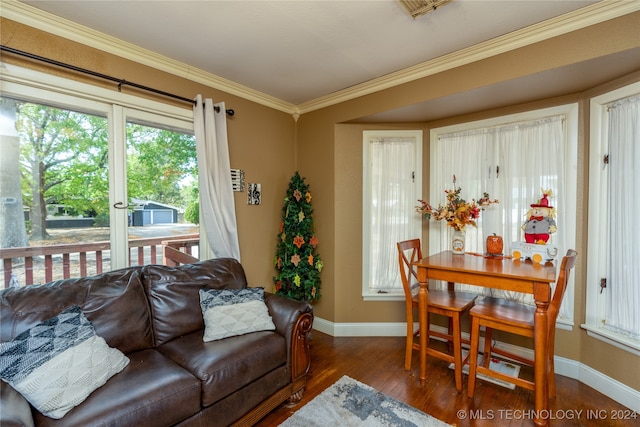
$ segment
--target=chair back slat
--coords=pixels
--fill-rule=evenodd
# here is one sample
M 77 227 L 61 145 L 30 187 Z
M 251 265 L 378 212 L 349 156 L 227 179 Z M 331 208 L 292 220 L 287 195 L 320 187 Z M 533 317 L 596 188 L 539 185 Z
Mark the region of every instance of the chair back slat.
M 405 296 L 410 302 L 412 294 L 411 289 L 412 276 L 417 282 L 417 273 L 412 264 L 422 259 L 421 245 L 419 239 L 413 239 L 405 241 L 399 242 L 397 244 L 399 259 L 399 265 L 403 287 L 405 294 Z
M 560 270 L 552 300 L 548 309 L 548 324 L 549 328 L 555 328 L 557 318 L 570 275 L 571 269 L 573 269 L 575 265 L 577 256 L 577 252 L 573 249 L 569 249 L 563 258 L 561 263 Z

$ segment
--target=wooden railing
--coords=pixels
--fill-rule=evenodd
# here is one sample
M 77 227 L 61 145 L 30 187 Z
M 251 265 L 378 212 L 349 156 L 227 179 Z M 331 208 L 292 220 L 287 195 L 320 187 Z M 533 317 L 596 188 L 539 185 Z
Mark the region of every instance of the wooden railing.
M 190 239 L 175 240 L 166 241 L 162 241 L 163 257 L 163 264 L 169 266 L 176 266 L 182 264 L 186 264 L 195 262 L 199 260 L 198 258 L 193 256 L 192 252 L 192 248 L 199 245 L 199 238 L 194 238 Z
M 0 249 L 0 258 L 2 262 L 1 271 L 5 288 L 14 285 L 22 286 L 37 283 L 45 283 L 55 280 L 73 277 L 81 277 L 94 274 L 99 274 L 110 269 L 110 242 L 101 242 L 69 244 L 33 247 L 23 247 Z M 159 264 L 159 254 L 162 254 L 162 263 L 166 265 L 177 265 L 181 263 L 190 263 L 199 260 L 193 254 L 193 249 L 199 247 L 199 239 L 198 234 L 139 239 L 133 239 L 129 241 L 129 265 Z

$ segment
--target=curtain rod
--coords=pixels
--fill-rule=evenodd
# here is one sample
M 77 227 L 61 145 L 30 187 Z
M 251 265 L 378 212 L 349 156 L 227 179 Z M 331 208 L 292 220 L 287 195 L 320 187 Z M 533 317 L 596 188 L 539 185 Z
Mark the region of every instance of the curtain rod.
M 31 59 L 57 66 L 103 79 L 118 83 L 118 90 L 120 91 L 123 85 L 134 87 L 134 88 L 150 92 L 167 97 L 192 104 L 196 104 L 195 100 L 180 96 L 139 84 L 131 82 L 104 74 L 65 63 L 26 52 L 3 45 L 0 45 L 0 50 L 8 52 Z M 234 116 L 235 112 L 233 109 L 226 109 L 226 114 L 229 116 Z M 220 111 L 220 106 L 215 106 L 214 108 L 216 112 Z

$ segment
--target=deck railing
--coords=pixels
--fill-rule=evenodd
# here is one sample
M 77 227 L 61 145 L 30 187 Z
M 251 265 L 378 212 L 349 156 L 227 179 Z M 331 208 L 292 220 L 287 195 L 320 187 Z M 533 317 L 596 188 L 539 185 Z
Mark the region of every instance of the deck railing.
M 0 249 L 0 259 L 2 263 L 0 271 L 4 279 L 4 287 L 30 285 L 36 283 L 45 283 L 55 280 L 73 277 L 80 277 L 101 273 L 110 269 L 110 242 L 101 242 L 68 244 L 32 247 L 23 247 Z M 199 259 L 193 253 L 199 246 L 199 234 L 194 234 L 184 235 L 129 240 L 129 265 L 163 264 L 170 265 L 194 262 Z M 161 254 L 163 259 L 158 259 Z
M 192 252 L 192 248 L 199 245 L 199 238 L 195 238 L 191 239 L 174 240 L 166 241 L 162 241 L 163 259 L 163 264 L 169 266 L 177 266 L 181 264 L 186 264 L 195 262 L 199 260 L 198 258 L 193 256 Z

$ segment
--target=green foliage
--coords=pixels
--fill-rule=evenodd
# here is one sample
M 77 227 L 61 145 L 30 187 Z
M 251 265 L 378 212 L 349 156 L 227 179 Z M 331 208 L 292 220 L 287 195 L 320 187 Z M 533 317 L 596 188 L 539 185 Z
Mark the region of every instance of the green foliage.
M 16 117 L 16 125 L 21 141 L 21 165 L 23 169 L 23 200 L 27 206 L 35 206 L 34 198 L 42 196 L 44 203 L 52 203 L 63 204 L 76 212 L 85 214 L 91 211 L 108 212 L 107 156 L 108 146 L 108 126 L 105 118 L 46 106 L 27 103 L 20 103 Z
M 316 253 L 317 239 L 314 232 L 313 210 L 311 204 L 312 197 L 308 187 L 297 171 L 291 179 L 284 202 L 282 218 L 274 263 L 277 273 L 274 279 L 276 293 L 296 300 L 307 301 L 320 299 L 320 275 L 323 265 L 320 256 Z
M 199 203 L 198 201 L 194 201 L 189 204 L 185 211 L 184 216 L 185 221 L 187 221 L 194 224 L 199 224 Z
M 100 213 L 95 216 L 94 225 L 96 227 L 109 227 L 110 225 L 110 217 L 108 213 Z
M 23 203 L 32 209 L 32 220 L 38 221 L 39 228 L 45 229 L 44 216 L 33 216 L 34 210 L 40 212 L 46 204 L 63 204 L 68 211 L 96 218 L 96 224 L 108 223 L 109 213 L 108 120 L 104 117 L 41 105 L 21 102 L 17 104 L 16 125 L 20 140 L 20 163 L 22 178 Z M 189 134 L 133 123 L 127 123 L 127 191 L 130 199 L 152 200 L 175 206 L 186 206 L 198 198 L 195 138 Z
M 129 123 L 127 127 L 127 177 L 129 197 L 145 200 L 152 200 L 175 206 L 186 206 L 181 189 L 185 182 L 197 176 L 197 168 L 195 138 L 191 135 L 137 124 Z

